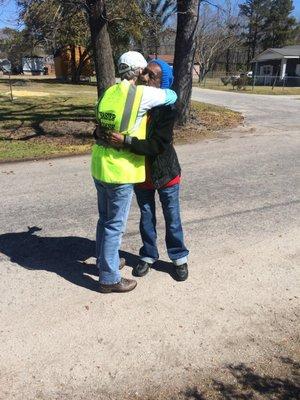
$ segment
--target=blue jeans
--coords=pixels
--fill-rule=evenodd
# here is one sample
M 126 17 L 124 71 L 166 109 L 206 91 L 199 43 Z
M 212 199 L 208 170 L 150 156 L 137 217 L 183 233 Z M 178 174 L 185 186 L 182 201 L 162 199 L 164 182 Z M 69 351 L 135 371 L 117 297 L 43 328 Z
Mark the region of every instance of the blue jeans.
M 166 233 L 165 238 L 168 255 L 172 262 L 177 266 L 186 263 L 189 252 L 185 246 L 184 242 L 183 233 L 180 215 L 179 196 L 179 184 L 166 188 L 158 189 L 158 192 L 164 215 Z M 157 237 L 156 226 L 155 199 L 155 190 L 142 189 L 135 185 L 135 191 L 138 204 L 141 212 L 140 225 L 140 232 L 143 244 L 140 250 L 140 259 L 151 264 L 156 261 L 159 257 L 156 241 Z
M 133 184 L 110 184 L 98 181 L 94 179 L 95 185 L 97 190 L 99 217 L 97 225 L 96 240 L 96 249 L 97 265 L 99 269 L 99 280 L 101 284 L 117 284 L 121 279 L 119 268 L 120 261 L 119 258 L 119 249 L 121 244 L 122 236 L 125 230 L 131 203 L 133 192 Z

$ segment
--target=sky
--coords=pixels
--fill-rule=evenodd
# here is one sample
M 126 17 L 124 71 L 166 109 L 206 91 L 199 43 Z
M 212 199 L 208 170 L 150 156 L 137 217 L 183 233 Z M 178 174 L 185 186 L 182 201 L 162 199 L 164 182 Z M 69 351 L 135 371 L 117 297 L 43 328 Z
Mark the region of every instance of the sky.
M 17 18 L 18 18 L 16 3 L 14 0 L 3 0 L 0 5 L 0 29 L 6 27 L 14 28 L 18 28 Z
M 16 2 L 15 0 L 2 0 L 0 7 L 0 29 L 5 27 L 18 28 L 18 20 L 17 22 L 18 15 L 17 11 Z M 294 4 L 295 10 L 294 9 L 294 14 L 300 21 L 300 0 L 294 0 Z M 220 3 L 222 3 L 222 0 L 219 0 Z

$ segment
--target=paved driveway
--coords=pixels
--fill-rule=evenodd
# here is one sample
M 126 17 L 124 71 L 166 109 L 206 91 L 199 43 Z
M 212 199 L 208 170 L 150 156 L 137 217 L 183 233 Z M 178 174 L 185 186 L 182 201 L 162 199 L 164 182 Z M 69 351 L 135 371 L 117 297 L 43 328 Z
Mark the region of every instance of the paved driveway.
M 218 91 L 214 90 L 193 88 L 193 97 L 195 100 L 204 101 L 208 103 L 224 106 L 243 113 L 246 117 L 246 121 L 249 126 L 255 127 L 257 131 L 264 133 L 271 132 L 296 132 L 300 133 L 300 96 L 292 96 L 278 95 L 270 96 Z
M 97 217 L 95 192 L 89 173 L 89 160 L 88 156 L 43 161 L 0 165 L 1 188 L 0 195 L 0 270 L 1 310 L 0 400 L 43 399 L 163 399 L 190 399 L 237 398 L 240 388 L 261 398 L 289 398 L 298 390 L 293 375 L 299 354 L 298 340 L 299 316 L 299 184 L 296 180 L 296 165 L 299 159 L 299 144 L 298 127 L 300 102 L 290 98 L 255 96 L 194 90 L 194 98 L 212 103 L 222 104 L 246 112 L 247 124 L 260 128 L 256 130 L 240 129 L 220 138 L 177 147 L 183 170 L 181 204 L 186 240 L 190 250 L 190 279 L 185 283 L 174 282 L 164 247 L 164 224 L 160 209 L 158 213 L 158 234 L 162 261 L 146 277 L 139 279 L 137 290 L 125 295 L 102 295 L 97 292 L 97 273 L 94 263 L 94 233 Z M 123 273 L 131 277 L 131 269 L 140 245 L 138 229 L 138 210 L 134 202 L 123 244 L 129 265 Z

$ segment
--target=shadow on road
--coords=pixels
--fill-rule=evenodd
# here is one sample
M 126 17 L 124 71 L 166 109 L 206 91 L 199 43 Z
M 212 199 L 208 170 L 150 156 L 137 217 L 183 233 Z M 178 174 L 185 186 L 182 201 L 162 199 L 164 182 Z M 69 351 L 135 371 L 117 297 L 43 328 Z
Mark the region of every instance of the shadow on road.
M 284 370 L 280 377 L 276 376 L 258 373 L 256 370 L 249 367 L 244 364 L 232 365 L 227 365 L 227 372 L 229 372 L 229 381 L 234 381 L 234 383 L 230 383 L 219 380 L 213 380 L 208 383 L 209 389 L 200 390 L 196 387 L 190 388 L 181 393 L 185 399 L 194 400 L 207 400 L 211 399 L 230 400 L 272 399 L 281 400 L 298 400 L 300 397 L 300 374 L 299 376 L 300 367 L 299 363 L 289 358 L 280 358 L 279 360 Z
M 175 271 L 173 263 L 160 260 L 158 260 L 153 264 L 151 268 L 159 272 L 165 273 L 171 275 L 169 276 L 175 280 L 178 280 L 176 274 L 174 273 Z M 120 251 L 120 257 L 124 257 L 126 261 L 126 265 L 131 267 L 134 268 L 139 262 L 139 257 L 136 255 L 134 255 L 125 251 Z
M 11 258 L 11 262 L 15 263 L 29 270 L 43 270 L 52 272 L 77 285 L 92 290 L 97 290 L 97 281 L 85 274 L 93 275 L 97 275 L 98 271 L 95 265 L 84 264 L 84 261 L 95 255 L 95 242 L 85 238 L 68 236 L 69 237 L 42 237 L 34 234 L 42 229 L 38 227 L 28 227 L 28 231 L 17 233 L 7 233 L 0 236 L 0 252 Z
M 8 233 L 0 235 L 0 252 L 11 258 L 10 261 L 29 270 L 43 270 L 55 273 L 70 282 L 93 291 L 97 291 L 97 278 L 93 279 L 90 275 L 98 276 L 98 270 L 95 264 L 89 264 L 84 262 L 91 257 L 95 257 L 95 242 L 89 239 L 75 236 L 57 237 L 44 237 L 36 235 L 35 233 L 41 231 L 41 228 L 35 226 L 33 227 L 28 227 L 28 231 L 16 233 Z M 125 258 L 127 266 L 133 267 L 138 264 L 139 257 L 127 252 L 121 251 L 119 256 Z M 172 276 L 173 266 L 169 263 L 160 261 L 155 264 L 154 269 L 163 272 L 168 273 Z

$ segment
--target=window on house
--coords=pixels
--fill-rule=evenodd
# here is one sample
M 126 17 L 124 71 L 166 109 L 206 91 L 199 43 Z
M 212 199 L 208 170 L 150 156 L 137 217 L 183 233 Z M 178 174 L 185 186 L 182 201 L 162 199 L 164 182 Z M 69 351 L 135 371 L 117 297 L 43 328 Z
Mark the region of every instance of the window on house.
M 269 76 L 273 74 L 273 66 L 271 65 L 264 65 L 260 67 L 260 75 L 265 76 L 265 75 L 269 75 Z
M 300 64 L 297 64 L 296 67 L 295 74 L 298 76 L 300 76 Z

